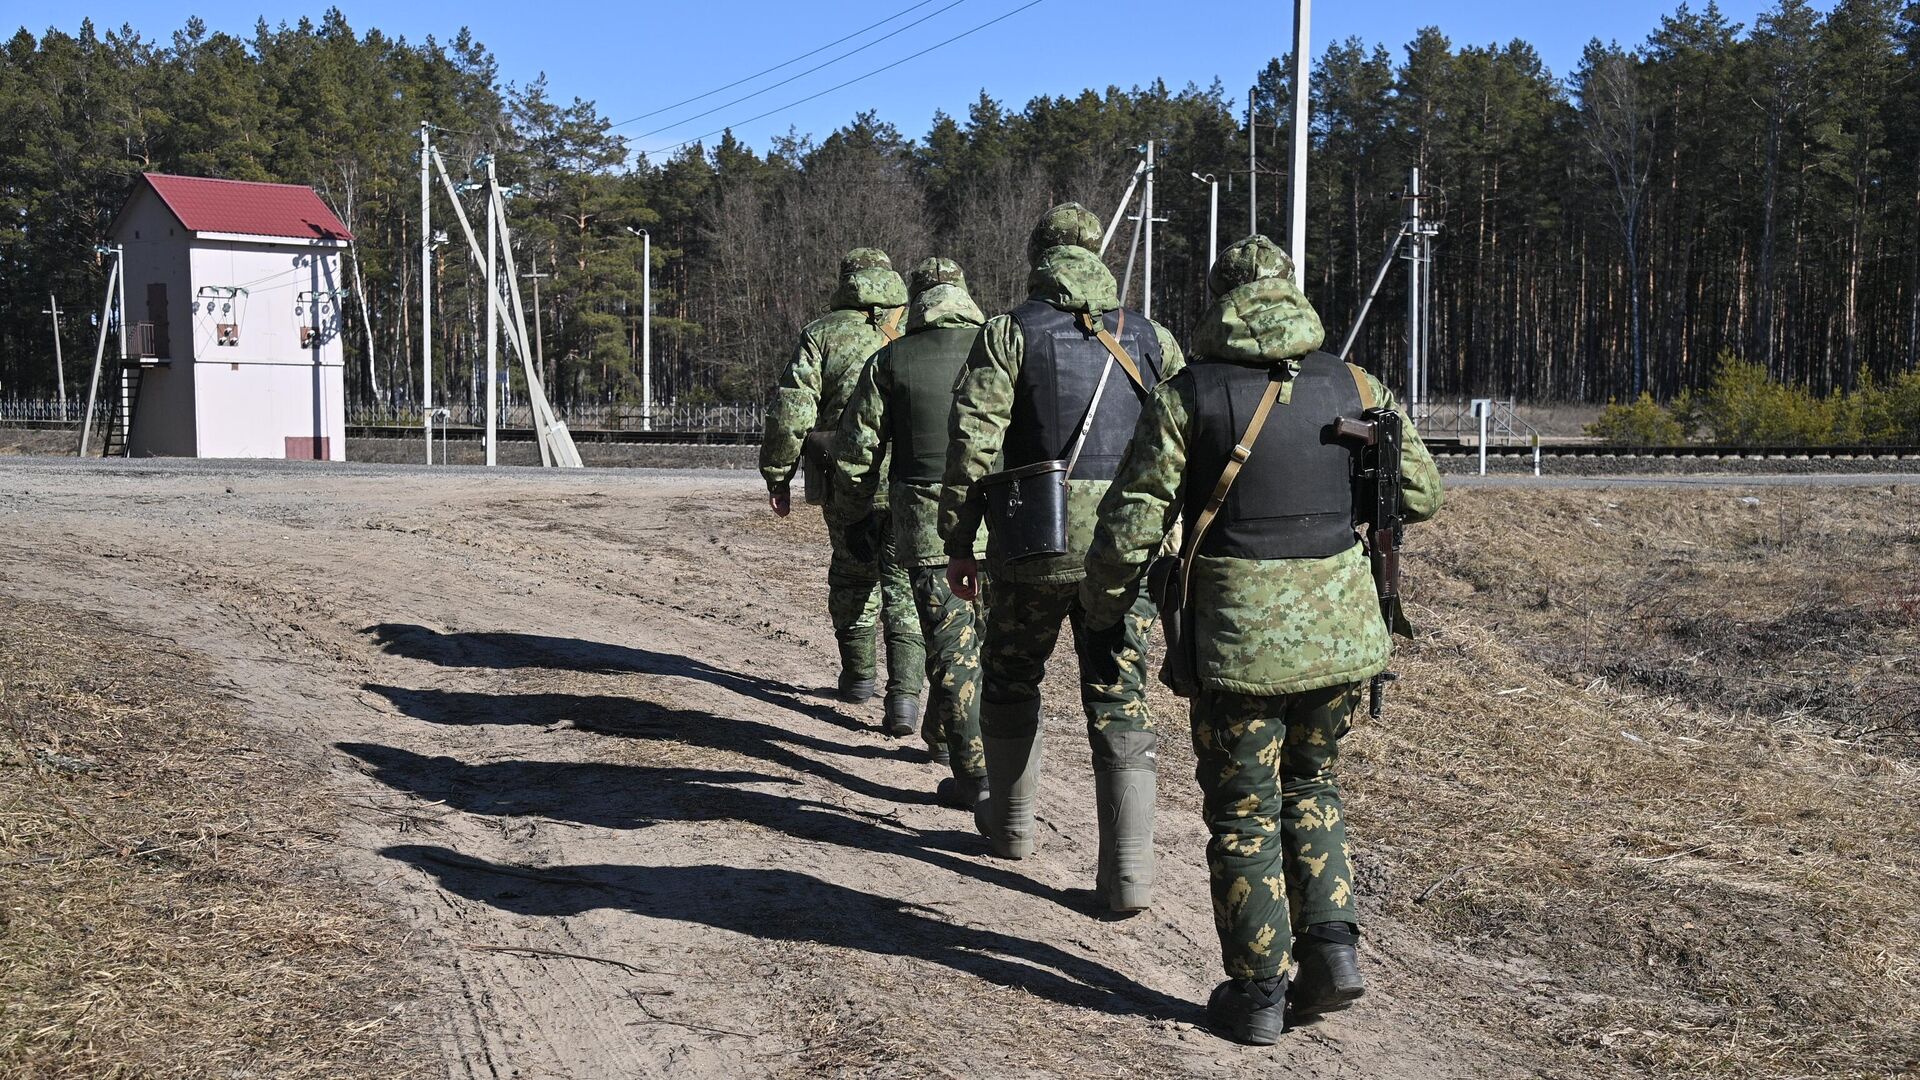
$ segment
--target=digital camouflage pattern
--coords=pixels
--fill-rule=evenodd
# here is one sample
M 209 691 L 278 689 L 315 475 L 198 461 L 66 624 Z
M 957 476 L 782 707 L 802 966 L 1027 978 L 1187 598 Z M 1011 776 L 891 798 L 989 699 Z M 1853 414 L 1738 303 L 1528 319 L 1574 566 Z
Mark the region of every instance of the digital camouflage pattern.
M 1193 741 L 1211 839 L 1207 848 L 1211 891 L 1225 969 L 1229 978 L 1266 979 L 1286 973 L 1291 964 L 1290 949 L 1294 934 L 1314 924 L 1359 922 L 1344 807 L 1337 784 L 1338 745 L 1360 700 L 1360 685 L 1346 684 L 1289 696 L 1265 697 L 1205 691 L 1193 707 Z
M 892 519 L 886 509 L 878 509 L 860 520 L 828 529 L 833 550 L 828 573 L 830 617 L 839 647 L 843 671 L 857 679 L 873 678 L 877 673 L 876 634 L 883 623 L 888 673 L 885 691 L 888 697 L 919 697 L 926 658 L 909 575 L 895 560 Z
M 1294 277 L 1294 265 L 1289 254 L 1264 235 L 1254 235 L 1234 243 L 1222 252 L 1208 272 L 1209 291 L 1213 296 L 1223 297 L 1245 284 L 1264 279 L 1283 279 L 1291 282 Z
M 980 613 L 974 604 L 958 599 L 950 589 L 942 566 L 922 566 L 911 571 L 912 592 L 927 653 L 928 700 L 921 733 L 929 747 L 947 747 L 954 776 L 985 779 L 985 761 L 980 729 L 981 671 Z
M 1070 624 L 1081 677 L 1081 691 L 1096 768 L 1139 767 L 1142 754 L 1150 768 L 1154 743 L 1131 735 L 1153 731 L 1145 697 L 1146 653 L 1157 613 L 1145 595 L 1137 595 L 1123 618 L 1102 631 L 1089 631 L 1077 603 L 1077 587 L 1072 583 L 1007 583 L 991 577 L 986 579 L 987 615 L 983 639 L 984 701 L 1004 706 L 1038 700 L 1048 661 L 1056 647 L 1062 622 Z M 1033 732 L 1007 727 L 1017 710 L 989 710 L 981 716 L 983 733 L 997 738 L 1021 738 Z
M 884 486 L 890 497 L 901 564 L 908 567 L 944 565 L 947 557 L 939 532 L 940 485 L 887 481 L 888 448 L 894 439 L 893 418 L 887 415 L 887 403 L 893 388 L 895 351 L 884 346 L 860 372 L 833 443 L 832 498 L 827 511 L 828 523 L 862 517 L 872 506 L 889 504 L 877 495 Z M 928 259 L 913 271 L 913 294 L 906 319 L 907 335 L 930 329 L 979 327 L 986 319 L 966 290 L 964 275 L 951 259 Z M 984 550 L 984 530 L 975 529 L 975 550 Z
M 835 292 L 831 312 L 804 328 L 794 354 L 777 385 L 766 420 L 759 460 L 761 473 L 771 494 L 787 494 L 798 465 L 805 436 L 815 430 L 831 430 L 837 423 L 866 361 L 889 340 L 880 328 L 896 315 L 904 319 L 901 309 L 907 302 L 906 286 L 897 273 L 884 267 L 864 266 L 844 275 Z M 849 265 L 866 261 L 855 257 L 873 249 L 857 249 L 848 255 Z
M 1196 558 L 1192 570 L 1192 609 L 1198 679 L 1213 690 L 1250 695 L 1284 695 L 1367 679 L 1384 668 L 1391 650 L 1365 552 L 1358 545 L 1330 558 L 1262 561 L 1206 556 Z M 1082 598 L 1093 626 L 1109 625 L 1125 611 L 1146 568 L 1177 521 L 1186 497 L 1205 498 L 1207 493 L 1185 491 L 1189 421 L 1197 409 L 1191 378 L 1176 376 L 1158 385 L 1098 513 L 1099 525 L 1088 552 Z M 1289 279 L 1267 276 L 1232 289 L 1204 316 L 1195 333 L 1196 361 L 1270 364 L 1295 359 L 1320 346 L 1324 335 L 1318 316 Z M 1409 523 L 1424 521 L 1438 511 L 1443 497 L 1437 468 L 1412 425 L 1403 419 L 1404 506 Z M 1377 405 L 1398 408 L 1391 394 L 1369 375 Z
M 946 472 L 940 499 L 940 532 L 948 557 L 971 554 L 983 515 L 981 502 L 969 498 L 974 482 L 996 469 L 1014 404 L 1015 385 L 1024 358 L 1024 336 L 1010 315 L 1000 315 L 987 322 L 956 385 Z M 1108 268 L 1087 247 L 1063 245 L 1042 250 L 1029 276 L 1029 295 L 1064 311 L 1102 315 L 1119 306 L 1117 284 Z M 1069 482 L 1069 553 L 1059 558 L 1034 560 L 1016 565 L 989 564 L 988 572 L 1006 582 L 1071 583 L 1082 579 L 1084 557 L 1092 538 L 1097 509 L 1108 485 L 1105 481 L 1073 480 Z M 1163 354 L 1163 379 L 1180 370 L 1184 363 L 1179 345 L 1163 327 L 1153 326 Z M 1097 246 L 1099 235 L 1097 220 L 1089 240 Z M 1041 228 L 1051 228 L 1052 214 Z
M 1253 560 L 1195 556 L 1189 607 L 1201 690 L 1190 706 L 1197 768 L 1210 835 L 1207 859 L 1225 970 L 1231 978 L 1264 979 L 1287 973 L 1295 930 L 1323 923 L 1359 923 L 1344 812 L 1334 768 L 1364 681 L 1385 667 L 1391 646 L 1364 551 L 1358 544 L 1333 558 Z M 1127 616 L 1146 568 L 1179 517 L 1185 500 L 1210 494 L 1185 490 L 1190 423 L 1197 410 L 1191 376 L 1178 375 L 1157 387 L 1102 505 L 1080 596 L 1090 626 L 1102 627 Z M 1262 237 L 1236 244 L 1214 269 L 1220 284 L 1231 286 L 1203 317 L 1195 333 L 1195 363 L 1287 364 L 1320 347 L 1325 335 L 1317 314 L 1285 273 L 1287 265 Z M 1437 468 L 1410 423 L 1403 423 L 1404 510 L 1410 523 L 1431 518 L 1443 501 Z M 1396 407 L 1383 385 L 1370 379 L 1376 405 Z M 1275 449 L 1254 443 L 1252 461 Z

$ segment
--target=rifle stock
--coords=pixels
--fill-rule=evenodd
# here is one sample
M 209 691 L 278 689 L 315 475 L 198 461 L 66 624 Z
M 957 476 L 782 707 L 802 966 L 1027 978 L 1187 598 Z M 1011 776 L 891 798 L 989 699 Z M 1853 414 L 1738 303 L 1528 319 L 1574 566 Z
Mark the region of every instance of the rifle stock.
M 1359 419 L 1340 417 L 1333 422 L 1336 437 L 1356 444 L 1356 524 L 1362 526 L 1383 620 L 1390 633 L 1412 636 L 1399 603 L 1399 554 L 1404 532 L 1401 479 L 1402 427 L 1398 412 L 1376 408 L 1366 410 Z M 1369 686 L 1369 716 L 1374 719 L 1381 717 L 1385 686 L 1398 677 L 1389 671 L 1375 676 Z

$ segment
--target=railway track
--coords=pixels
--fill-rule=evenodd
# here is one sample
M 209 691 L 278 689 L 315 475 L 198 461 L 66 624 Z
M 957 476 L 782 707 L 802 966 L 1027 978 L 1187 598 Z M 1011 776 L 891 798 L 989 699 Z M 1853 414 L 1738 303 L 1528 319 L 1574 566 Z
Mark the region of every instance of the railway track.
M 1812 447 L 1740 447 L 1716 445 L 1691 445 L 1672 447 L 1625 447 L 1586 443 L 1546 443 L 1539 447 L 1542 459 L 1589 458 L 1666 458 L 1712 460 L 1744 459 L 1805 460 L 1920 460 L 1920 446 L 1843 445 Z M 761 438 L 758 432 L 698 431 L 649 431 L 601 429 L 569 429 L 576 444 L 757 445 Z M 419 438 L 418 426 L 386 425 L 361 425 L 348 427 L 349 438 Z M 1479 447 L 1459 439 L 1425 439 L 1430 451 L 1439 456 L 1478 456 Z M 1488 458 L 1530 458 L 1534 452 L 1532 445 L 1488 445 Z M 480 428 L 455 427 L 445 430 L 444 437 L 456 441 L 479 441 Z M 535 433 L 529 428 L 502 428 L 501 441 L 533 441 Z

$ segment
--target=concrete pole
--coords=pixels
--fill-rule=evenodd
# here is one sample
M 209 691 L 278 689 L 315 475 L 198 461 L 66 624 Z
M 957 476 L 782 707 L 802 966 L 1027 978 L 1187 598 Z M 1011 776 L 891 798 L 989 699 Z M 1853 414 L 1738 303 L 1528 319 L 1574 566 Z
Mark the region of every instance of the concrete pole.
M 127 314 L 125 294 L 124 249 L 123 245 L 115 245 L 114 252 L 118 269 L 117 280 L 118 284 L 117 295 L 118 335 L 120 358 L 123 363 L 129 358 L 127 339 Z
M 421 336 L 422 390 L 420 400 L 427 465 L 433 464 L 432 445 L 433 420 L 432 415 L 432 240 L 430 209 L 430 185 L 431 155 L 429 123 L 423 120 L 420 125 L 420 182 Z
M 117 257 L 108 282 L 102 309 L 100 327 L 85 413 L 76 456 L 85 457 L 90 440 L 92 421 L 98 397 L 98 390 L 106 343 L 111 330 L 111 319 L 121 268 Z
M 643 329 L 641 342 L 643 395 L 642 422 L 643 430 L 651 431 L 653 398 L 651 387 L 651 243 L 649 230 L 642 230 L 643 246 Z
M 1291 136 L 1292 160 L 1290 180 L 1292 208 L 1290 247 L 1295 271 L 1295 283 L 1303 289 L 1305 284 L 1306 223 L 1307 215 L 1307 167 L 1310 109 L 1310 0 L 1295 0 L 1294 52 L 1295 58 L 1293 121 Z
M 1257 158 L 1256 88 L 1250 88 L 1248 93 L 1249 177 L 1248 183 L 1249 201 L 1249 219 L 1248 236 L 1258 234 L 1258 207 L 1257 184 L 1258 171 Z
M 62 417 L 64 421 L 66 405 L 66 390 L 64 380 L 64 368 L 61 336 L 60 317 L 61 313 L 58 306 L 57 295 L 50 293 L 50 308 L 43 312 L 52 316 L 54 347 L 55 351 L 57 396 Z
M 485 465 L 497 466 L 498 416 L 497 341 L 499 333 L 497 266 L 497 215 L 492 194 L 495 181 L 492 160 L 487 158 L 488 184 L 485 273 L 487 337 L 485 351 L 485 380 L 486 444 Z
M 1145 228 L 1142 313 L 1147 319 L 1152 319 L 1153 301 L 1153 249 L 1155 169 L 1155 140 L 1150 139 L 1147 145 L 1147 167 L 1143 211 L 1144 228 Z
M 1131 203 L 1140 178 L 1146 170 L 1144 160 L 1136 166 L 1121 200 L 1104 233 L 1098 254 L 1104 258 L 1119 224 Z
M 1408 203 L 1408 231 L 1411 244 L 1408 266 L 1408 305 L 1407 316 L 1408 366 L 1407 403 L 1412 416 L 1419 418 L 1422 337 L 1421 326 L 1421 255 L 1424 239 L 1421 232 L 1420 209 L 1420 169 L 1416 166 L 1411 170 Z

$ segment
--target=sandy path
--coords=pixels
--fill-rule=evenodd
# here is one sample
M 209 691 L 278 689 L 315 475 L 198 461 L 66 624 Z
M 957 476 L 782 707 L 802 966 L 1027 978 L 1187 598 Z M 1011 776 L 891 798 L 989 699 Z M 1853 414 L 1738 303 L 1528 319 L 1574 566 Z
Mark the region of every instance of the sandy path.
M 876 733 L 877 708 L 832 704 L 833 651 L 824 613 L 824 535 L 815 519 L 774 523 L 759 507 L 750 478 L 631 472 L 540 473 L 0 460 L 0 580 L 23 594 L 85 606 L 214 657 L 255 723 L 311 741 L 322 782 L 350 808 L 333 868 L 405 914 L 433 949 L 417 1025 L 440 1038 L 449 1077 L 729 1076 L 837 1072 L 895 1076 L 1245 1075 L 1426 1077 L 1531 1074 L 1522 1055 L 1392 994 L 1395 970 L 1448 962 L 1415 937 L 1380 926 L 1367 955 L 1377 990 L 1359 1008 L 1296 1033 L 1268 1051 L 1233 1047 L 1193 1028 L 1217 972 L 1188 752 L 1172 717 L 1159 832 L 1163 881 L 1156 910 L 1124 922 L 1089 917 L 1072 891 L 1090 885 L 1094 849 L 1088 754 L 1062 665 L 1056 664 L 1040 853 L 1021 864 L 992 860 L 967 820 L 926 797 L 938 775 L 915 748 Z

